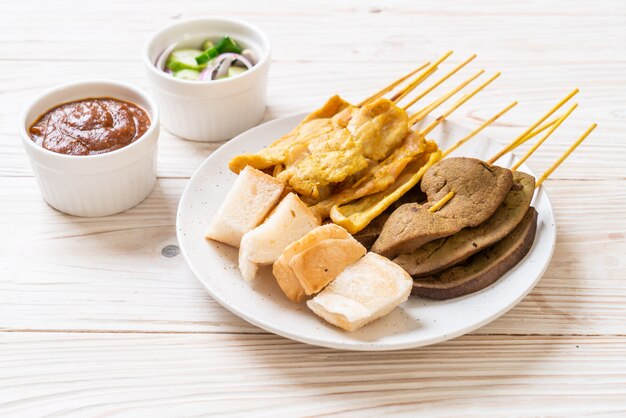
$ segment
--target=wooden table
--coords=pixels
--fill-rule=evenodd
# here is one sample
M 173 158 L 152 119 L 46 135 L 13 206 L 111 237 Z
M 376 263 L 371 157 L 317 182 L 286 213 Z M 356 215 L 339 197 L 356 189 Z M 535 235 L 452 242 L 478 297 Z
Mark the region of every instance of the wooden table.
M 73 1 L 42 2 L 24 0 L 2 2 L 0 21 L 0 416 L 94 416 L 249 415 L 275 417 L 301 415 L 381 416 L 397 412 L 430 416 L 508 416 L 605 414 L 626 415 L 626 5 L 623 0 L 605 1 L 458 1 L 424 4 L 408 1 L 278 2 L 180 0 L 172 4 L 145 0 Z M 505 73 L 492 87 L 456 113 L 452 119 L 474 127 L 515 98 L 522 103 L 487 133 L 505 144 L 572 88 L 581 87 L 580 108 L 529 163 L 540 173 L 594 120 L 600 128 L 545 184 L 555 206 L 559 240 L 549 270 L 532 293 L 506 315 L 469 335 L 434 346 L 400 352 L 370 353 L 343 352 L 309 346 L 266 333 L 229 313 L 207 295 L 176 250 L 175 213 L 181 192 L 196 167 L 220 145 L 185 142 L 164 131 L 159 144 L 159 181 L 150 198 L 124 214 L 96 219 L 77 218 L 58 213 L 43 202 L 17 132 L 18 115 L 28 101 L 43 90 L 63 82 L 89 78 L 112 78 L 147 87 L 140 58 L 142 44 L 150 33 L 169 22 L 209 14 L 240 16 L 264 28 L 274 45 L 266 120 L 313 109 L 335 92 L 356 101 L 423 61 L 454 48 L 454 63 L 475 52 L 480 55 L 474 66 Z

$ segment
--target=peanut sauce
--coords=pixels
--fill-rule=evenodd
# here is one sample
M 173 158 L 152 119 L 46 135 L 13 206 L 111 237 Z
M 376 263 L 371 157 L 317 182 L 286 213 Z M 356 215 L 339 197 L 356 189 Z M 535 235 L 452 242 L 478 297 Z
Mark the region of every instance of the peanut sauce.
M 151 121 L 146 111 L 131 103 L 111 98 L 89 98 L 63 104 L 51 109 L 39 118 L 29 129 L 29 136 L 37 144 L 53 152 L 70 155 L 95 155 L 110 152 L 125 147 L 140 138 L 149 128 Z

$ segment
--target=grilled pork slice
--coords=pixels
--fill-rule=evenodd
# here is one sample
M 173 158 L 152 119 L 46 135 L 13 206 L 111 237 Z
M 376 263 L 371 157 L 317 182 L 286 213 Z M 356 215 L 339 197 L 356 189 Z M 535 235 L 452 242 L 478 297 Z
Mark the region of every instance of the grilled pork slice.
M 279 203 L 262 224 L 245 234 L 242 239 L 239 250 L 239 268 L 245 280 L 254 280 L 259 265 L 269 265 L 275 262 L 287 246 L 294 242 L 321 224 L 320 219 L 293 193 L 289 193 Z
M 523 259 L 530 249 L 534 241 L 537 224 L 537 211 L 530 206 L 522 220 L 514 230 L 506 237 L 494 245 L 470 257 L 465 263 L 452 267 L 432 276 L 414 279 L 412 293 L 414 295 L 432 299 L 448 299 L 470 294 L 491 285 Z
M 455 196 L 444 206 L 435 213 L 439 216 L 448 219 L 457 221 L 465 227 L 474 227 L 480 225 L 492 215 L 500 205 L 511 188 L 513 184 L 512 172 L 508 169 L 491 165 L 479 159 L 461 157 L 444 159 L 433 166 L 425 174 L 421 183 L 421 189 L 428 197 L 428 202 L 424 207 L 429 208 L 451 191 L 455 191 Z
M 275 178 L 251 167 L 247 166 L 241 172 L 211 222 L 205 234 L 206 238 L 222 242 L 238 248 L 244 234 L 259 225 L 278 201 L 284 189 L 284 184 Z
M 534 177 L 528 174 L 520 172 L 513 172 L 514 185 L 501 205 L 489 219 L 477 227 L 464 229 L 454 235 L 431 242 L 408 254 L 401 254 L 393 260 L 414 277 L 421 277 L 431 275 L 457 264 L 465 260 L 474 254 L 498 242 L 510 233 L 521 221 L 528 210 L 534 193 L 535 181 Z
M 307 306 L 322 318 L 334 325 L 348 331 L 353 331 L 389 313 L 397 306 L 408 299 L 412 284 L 411 277 L 401 268 L 386 258 L 370 252 L 346 269 L 319 294 L 307 302 Z
M 400 254 L 412 252 L 423 245 L 440 238 L 452 235 L 467 227 L 475 227 L 486 221 L 498 208 L 513 185 L 512 173 L 508 169 L 490 165 L 480 160 L 471 158 L 449 158 L 441 161 L 430 168 L 425 174 L 420 187 L 428 197 L 428 202 L 423 205 L 413 203 L 400 206 L 387 220 L 377 240 L 372 247 L 372 251 L 393 259 Z M 426 211 L 451 191 L 456 194 L 439 210 L 433 213 Z
M 410 203 L 401 206 L 391 214 L 385 223 L 379 236 L 370 250 L 391 259 L 399 254 L 408 253 L 434 240 L 457 233 L 461 228 L 457 221 L 441 217 L 434 213 L 429 212 L 423 205 L 416 203 Z

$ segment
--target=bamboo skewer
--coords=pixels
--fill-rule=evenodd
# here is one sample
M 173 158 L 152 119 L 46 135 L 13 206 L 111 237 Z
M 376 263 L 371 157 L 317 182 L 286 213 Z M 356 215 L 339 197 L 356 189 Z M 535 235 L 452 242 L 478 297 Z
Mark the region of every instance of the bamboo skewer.
M 494 122 L 511 109 L 519 103 L 515 101 L 484 122 L 477 128 L 465 137 L 457 142 L 452 146 L 442 153 L 442 159 L 446 157 L 461 146 Z
M 410 83 L 401 90 L 392 96 L 390 100 L 394 102 L 397 102 L 403 98 L 416 88 L 420 84 L 436 71 L 439 65 L 451 55 L 454 51 L 449 51 L 427 67 L 422 74 L 417 77 Z
M 415 124 L 421 120 L 431 112 L 459 91 L 461 90 L 474 80 L 484 73 L 484 70 L 481 70 L 475 74 L 471 77 L 463 82 L 447 93 L 419 111 L 411 116 L 409 119 L 409 127 Z
M 529 139 L 531 139 L 552 126 L 556 123 L 557 123 L 560 117 L 556 117 L 551 121 L 546 123 L 535 130 L 529 133 L 525 139 L 524 137 L 524 142 Z
M 427 210 L 431 213 L 433 213 L 440 209 L 450 200 L 454 197 L 455 193 L 453 190 L 448 193 L 431 207 Z
M 375 93 L 358 104 L 357 107 L 361 107 L 372 101 L 377 99 L 383 96 L 408 79 L 429 65 L 430 65 L 430 62 L 427 62 L 395 81 L 385 87 L 379 91 Z
M 516 138 L 508 145 L 495 155 L 491 159 L 487 161 L 490 164 L 492 164 L 505 154 L 509 152 L 529 139 L 528 135 L 560 108 L 575 95 L 580 91 L 576 88 L 558 103 L 554 106 L 543 116 L 526 130 L 522 134 Z
M 436 71 L 437 71 L 438 67 L 429 67 L 424 70 L 424 72 L 414 79 L 411 83 L 391 97 L 390 100 L 394 102 L 397 102 L 403 98 L 429 77 Z
M 511 169 L 512 171 L 516 171 L 551 135 L 570 115 L 574 111 L 578 105 L 576 103 L 572 106 L 571 106 L 567 112 L 559 118 L 558 118 L 556 122 L 540 140 L 529 149 L 526 153 Z
M 560 165 L 587 137 L 598 125 L 594 122 L 582 135 L 575 143 L 571 145 L 561 157 L 541 176 L 537 182 L 535 187 L 539 188 L 542 184 Z
M 429 133 L 435 128 L 446 118 L 461 106 L 471 99 L 475 95 L 482 90 L 497 78 L 499 77 L 501 73 L 497 73 L 482 84 L 469 93 L 464 95 L 447 110 L 433 121 L 433 122 L 419 133 L 425 136 Z
M 478 56 L 474 54 L 463 62 L 458 65 L 453 69 L 428 88 L 421 93 L 413 99 L 405 106 L 402 108 L 406 111 L 413 105 L 433 90 L 451 77 L 468 64 Z

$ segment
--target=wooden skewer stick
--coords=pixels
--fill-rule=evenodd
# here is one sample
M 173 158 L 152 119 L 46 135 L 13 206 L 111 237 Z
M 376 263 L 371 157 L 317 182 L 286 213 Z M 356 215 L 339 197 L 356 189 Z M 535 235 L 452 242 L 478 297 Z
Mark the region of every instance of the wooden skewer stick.
M 557 123 L 560 118 L 560 116 L 555 118 L 551 121 L 546 123 L 528 134 L 524 142 L 528 139 L 530 139 L 536 136 L 552 126 Z
M 459 91 L 461 90 L 474 80 L 484 73 L 484 70 L 481 70 L 475 74 L 471 77 L 463 82 L 447 93 L 419 111 L 411 116 L 409 119 L 409 127 L 415 124 L 421 120 L 431 112 Z
M 515 149 L 524 144 L 544 131 L 549 128 L 553 126 L 557 123 L 561 116 L 554 118 L 551 122 L 546 123 L 535 130 L 531 132 L 523 138 L 517 139 L 508 145 L 507 144 L 508 152 L 513 152 Z
M 567 112 L 559 118 L 558 117 L 557 121 L 540 140 L 531 147 L 526 153 L 511 169 L 512 171 L 516 171 L 551 135 L 570 115 L 574 111 L 578 105 L 576 103 L 572 106 L 571 106 Z
M 475 95 L 482 90 L 497 78 L 502 73 L 497 73 L 482 84 L 469 93 L 465 94 L 458 100 L 447 110 L 433 121 L 433 122 L 420 132 L 424 137 L 429 133 L 435 128 L 446 118 L 461 106 L 471 99 Z
M 407 95 L 419 85 L 428 78 L 436 71 L 437 71 L 438 67 L 430 67 L 425 69 L 423 73 L 422 73 L 407 86 L 395 94 L 389 99 L 395 103 L 403 98 Z
M 468 64 L 478 56 L 474 54 L 463 62 L 458 65 L 452 70 L 445 75 L 432 85 L 413 99 L 405 106 L 402 108 L 406 111 L 413 105 L 433 90 L 451 77 Z
M 442 158 L 446 157 L 461 146 L 471 139 L 476 135 L 486 128 L 511 109 L 519 103 L 514 101 L 495 115 L 481 124 L 481 125 L 465 137 L 460 140 L 448 149 L 442 154 Z
M 440 209 L 450 200 L 454 197 L 455 193 L 453 190 L 448 193 L 441 199 L 428 209 L 429 212 L 433 213 Z
M 396 87 L 429 65 L 430 65 L 430 62 L 426 62 L 420 66 L 409 73 L 400 78 L 364 100 L 357 105 L 357 107 L 361 107 L 370 102 L 383 96 L 387 93 L 391 91 Z
M 568 158 L 571 153 L 580 145 L 593 130 L 597 127 L 597 123 L 593 123 L 574 144 L 572 144 L 564 154 L 543 174 L 537 182 L 535 187 L 539 188 L 544 181 L 557 169 L 564 160 Z
M 422 74 L 417 77 L 408 85 L 391 97 L 390 101 L 397 102 L 403 98 L 416 88 L 420 84 L 432 74 L 437 70 L 439 64 L 440 64 L 450 56 L 454 52 L 451 50 L 445 54 L 427 67 Z
M 529 139 L 528 135 L 533 132 L 536 128 L 553 114 L 575 95 L 580 91 L 577 87 L 558 103 L 554 106 L 543 116 L 516 138 L 508 145 L 490 159 L 491 160 L 486 161 L 490 164 L 492 164 L 505 154 L 509 152 Z

